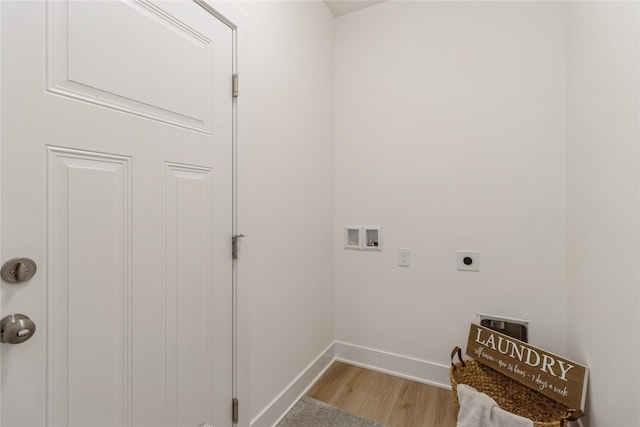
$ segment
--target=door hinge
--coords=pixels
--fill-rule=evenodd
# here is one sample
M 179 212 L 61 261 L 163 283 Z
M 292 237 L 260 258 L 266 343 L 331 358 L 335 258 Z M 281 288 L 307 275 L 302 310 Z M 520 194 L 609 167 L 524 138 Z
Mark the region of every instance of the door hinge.
M 235 397 L 232 401 L 232 422 L 233 424 L 237 424 L 238 422 L 238 399 L 236 398 Z
M 243 237 L 247 237 L 243 234 L 232 235 L 232 259 L 234 259 L 234 260 L 238 259 L 238 255 L 239 239 Z
M 232 97 L 238 97 L 238 74 L 236 73 L 235 72 L 232 76 Z

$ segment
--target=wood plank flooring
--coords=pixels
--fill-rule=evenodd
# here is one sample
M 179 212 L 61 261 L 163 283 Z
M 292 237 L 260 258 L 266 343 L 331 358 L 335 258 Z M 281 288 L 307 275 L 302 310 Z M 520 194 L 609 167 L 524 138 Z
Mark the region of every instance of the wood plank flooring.
M 339 362 L 334 362 L 308 392 L 308 396 L 332 405 L 359 416 L 394 427 L 456 427 L 456 414 L 451 391 L 408 380 Z

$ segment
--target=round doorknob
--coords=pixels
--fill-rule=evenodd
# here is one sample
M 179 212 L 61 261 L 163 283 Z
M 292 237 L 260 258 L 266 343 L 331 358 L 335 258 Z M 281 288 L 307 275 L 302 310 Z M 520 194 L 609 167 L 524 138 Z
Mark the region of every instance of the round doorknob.
M 11 344 L 19 344 L 31 338 L 35 332 L 36 328 L 35 324 L 27 315 L 17 313 L 19 314 L 11 314 L 0 319 L 0 342 L 10 343 Z

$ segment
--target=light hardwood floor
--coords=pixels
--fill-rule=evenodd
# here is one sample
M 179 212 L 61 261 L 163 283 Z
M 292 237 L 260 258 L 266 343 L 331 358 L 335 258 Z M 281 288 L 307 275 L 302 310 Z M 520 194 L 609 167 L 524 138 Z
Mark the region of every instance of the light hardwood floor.
M 334 362 L 308 392 L 308 396 L 340 408 L 353 414 L 394 427 L 454 427 L 456 423 L 456 415 L 451 391 L 354 366 L 340 362 Z

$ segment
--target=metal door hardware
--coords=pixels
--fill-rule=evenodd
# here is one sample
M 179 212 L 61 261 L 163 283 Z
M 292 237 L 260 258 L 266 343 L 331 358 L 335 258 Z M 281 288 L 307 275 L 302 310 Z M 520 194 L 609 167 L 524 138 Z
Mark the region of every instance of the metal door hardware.
M 238 98 L 238 74 L 236 73 L 232 75 L 232 97 L 236 98 L 237 96 Z
M 247 237 L 243 234 L 232 235 L 232 259 L 234 259 L 234 260 L 238 259 L 238 253 L 239 239 L 245 237 Z
M 0 342 L 12 344 L 18 344 L 26 341 L 34 335 L 36 328 L 35 323 L 27 316 L 23 314 L 13 314 L 3 317 L 0 321 Z
M 5 263 L 0 270 L 0 275 L 4 281 L 14 284 L 24 282 L 30 280 L 34 275 L 37 269 L 36 263 L 32 260 L 28 258 L 14 258 Z
M 233 398 L 232 403 L 232 422 L 233 424 L 237 424 L 238 422 L 239 408 L 239 402 L 237 398 Z

